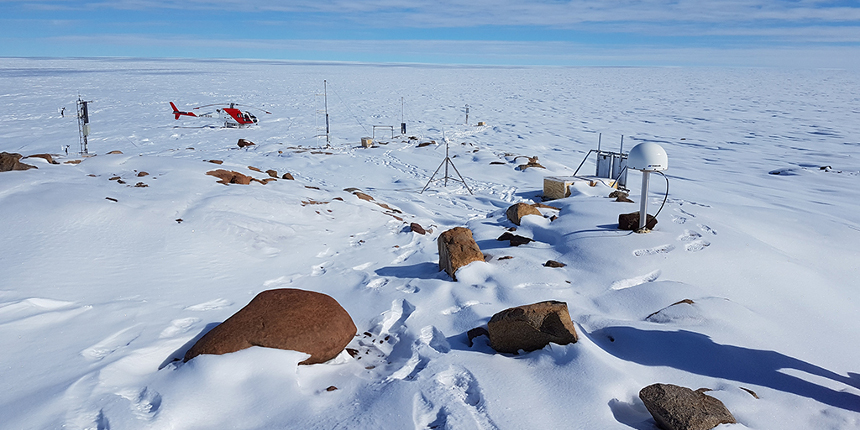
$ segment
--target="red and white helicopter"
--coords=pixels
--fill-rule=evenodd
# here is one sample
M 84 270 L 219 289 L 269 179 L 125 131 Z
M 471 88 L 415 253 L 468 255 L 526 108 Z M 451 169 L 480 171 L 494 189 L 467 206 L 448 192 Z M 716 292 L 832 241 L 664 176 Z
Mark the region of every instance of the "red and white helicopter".
M 224 127 L 231 128 L 239 128 L 257 124 L 259 119 L 247 110 L 243 111 L 235 107 L 244 105 L 234 103 L 223 103 L 206 105 L 193 108 L 194 110 L 214 106 L 226 106 L 221 108 L 217 108 L 214 112 L 209 112 L 198 114 L 192 112 L 180 111 L 173 102 L 170 102 L 176 120 L 180 120 L 180 116 L 188 116 L 202 118 L 213 118 L 217 117 L 224 121 Z M 267 114 L 272 113 L 259 108 L 248 106 L 252 108 L 257 109 Z

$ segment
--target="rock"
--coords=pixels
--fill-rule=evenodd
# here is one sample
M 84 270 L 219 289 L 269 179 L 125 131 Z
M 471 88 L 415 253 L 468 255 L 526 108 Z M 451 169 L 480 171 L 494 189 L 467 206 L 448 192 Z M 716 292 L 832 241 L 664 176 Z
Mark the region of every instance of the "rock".
M 473 339 L 480 336 L 487 336 L 489 339 L 489 333 L 487 329 L 483 327 L 478 327 L 468 330 L 467 334 L 468 340 L 468 346 L 471 347 L 473 346 Z
M 507 309 L 496 314 L 491 318 L 488 324 L 489 337 L 491 346 L 498 352 L 511 353 L 516 353 L 520 350 L 531 351 L 541 349 L 550 343 L 554 343 L 562 345 L 574 343 L 578 340 L 575 328 L 571 320 L 566 303 L 557 301 L 546 301 Z
M 509 232 L 504 232 L 500 237 L 496 239 L 500 241 L 509 240 L 510 242 L 510 246 L 517 246 L 530 243 L 533 239 L 517 235 L 512 234 Z
M 142 182 L 138 182 L 133 186 L 139 188 L 148 187 L 148 185 Z
M 370 196 L 361 192 L 354 192 L 353 194 L 359 198 L 359 199 L 367 201 L 371 201 L 375 200 Z
M 220 165 L 224 162 L 221 160 L 208 160 L 208 162 Z
M 528 157 L 528 162 L 529 163 L 518 166 L 517 170 L 523 171 L 527 169 L 528 168 L 541 168 L 545 169 L 545 167 L 541 165 L 538 161 L 538 157 L 536 156 L 534 157 Z
M 137 174 L 137 177 L 144 177 L 149 175 L 149 173 L 144 171 L 142 171 Z
M 255 145 L 254 143 L 248 140 L 244 139 L 239 139 L 237 143 L 237 145 L 241 148 L 242 148 Z
M 619 225 L 619 230 L 628 230 L 635 231 L 639 229 L 639 225 L 640 215 L 638 211 L 632 213 L 624 214 L 620 214 L 618 219 Z M 652 229 L 656 226 L 657 222 L 656 218 L 648 213 L 647 217 L 646 226 L 647 229 Z
M 277 178 L 278 176 L 278 175 L 277 171 L 273 169 L 270 169 L 265 172 L 266 173 L 272 178 Z
M 549 260 L 542 266 L 546 267 L 557 268 L 561 268 L 566 266 L 566 264 L 556 261 L 552 260 Z
M 254 346 L 300 351 L 312 356 L 298 364 L 312 364 L 325 362 L 337 356 L 355 336 L 357 330 L 350 316 L 335 299 L 325 294 L 297 289 L 277 289 L 260 292 L 250 303 L 206 334 L 185 354 L 184 361 L 188 361 L 200 354 L 223 354 L 237 351 Z
M 516 203 L 508 208 L 506 211 L 506 215 L 509 220 L 516 225 L 520 225 L 522 218 L 527 215 L 537 215 L 543 217 L 539 210 L 532 206 L 525 203 Z
M 630 199 L 629 198 L 629 194 L 625 192 L 618 190 L 611 192 L 609 195 L 610 198 L 615 198 L 617 203 L 618 202 L 625 202 L 634 203 L 634 201 Z
M 19 162 L 23 155 L 16 153 L 12 153 L 2 152 L 0 155 L 0 172 L 12 171 L 15 170 L 25 170 L 37 168 L 38 167 Z
M 262 170 L 259 168 L 252 166 L 248 166 L 248 169 L 257 172 L 262 173 Z
M 485 261 L 483 254 L 473 238 L 472 232 L 468 228 L 460 227 L 456 227 L 442 233 L 437 240 L 439 255 L 439 266 L 441 270 L 445 270 L 456 282 L 455 274 L 458 269 L 475 261 Z
M 123 152 L 118 150 L 114 150 L 109 152 L 108 151 L 107 155 L 119 155 L 123 154 Z
M 31 155 L 24 158 L 40 158 L 44 159 L 50 163 L 51 164 L 59 164 L 58 162 L 54 161 L 51 155 L 46 153 L 44 154 L 37 154 Z
M 696 390 L 669 384 L 653 384 L 642 389 L 639 393 L 640 398 L 660 428 L 667 430 L 709 430 L 720 424 L 727 424 L 736 423 L 735 419 L 722 402 L 715 398 L 704 394 L 705 389 Z
M 435 140 L 432 140 L 428 142 L 423 142 L 418 144 L 417 147 L 419 148 L 428 146 L 437 144 Z
M 417 223 L 411 223 L 410 225 L 410 229 L 411 231 L 422 235 L 426 234 L 425 230 L 422 226 Z
M 488 164 L 492 165 L 505 165 L 508 163 L 501 161 L 493 161 Z
M 294 180 L 294 176 L 289 173 L 285 173 L 281 178 L 287 180 Z
M 252 178 L 251 177 L 235 171 L 231 171 L 220 169 L 211 171 L 205 173 L 208 175 L 214 176 L 222 180 L 217 181 L 223 184 L 242 184 L 246 185 L 250 184 Z

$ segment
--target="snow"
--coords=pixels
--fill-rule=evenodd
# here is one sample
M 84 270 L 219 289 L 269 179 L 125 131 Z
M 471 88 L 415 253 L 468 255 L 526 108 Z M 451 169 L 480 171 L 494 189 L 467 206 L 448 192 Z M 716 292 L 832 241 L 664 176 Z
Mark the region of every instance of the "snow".
M 841 70 L 447 67 L 245 61 L 26 59 L 0 59 L 0 97 L 6 120 L 0 132 L 0 150 L 27 155 L 53 153 L 59 166 L 35 157 L 21 160 L 39 169 L 0 173 L 0 369 L 0 428 L 145 429 L 380 428 L 384 429 L 657 428 L 637 396 L 639 389 L 656 382 L 710 388 L 739 421 L 719 428 L 860 428 L 860 344 L 856 336 L 860 179 L 860 76 Z M 337 298 L 356 323 L 358 360 L 345 353 L 325 365 L 297 366 L 306 354 L 255 347 L 223 356 L 200 356 L 187 363 L 176 362 L 198 337 L 246 305 L 260 290 L 301 287 Z M 617 214 L 638 211 L 640 173 L 627 176 L 634 204 L 614 202 L 605 186 L 575 186 L 571 197 L 547 203 L 560 209 L 525 217 L 515 233 L 536 240 L 516 248 L 495 239 L 512 226 L 503 213 L 512 203 L 539 201 L 544 176 L 570 176 L 599 138 L 605 150 L 652 140 L 669 155 L 669 195 L 655 231 L 641 235 L 617 230 Z M 495 354 L 483 336 L 469 348 L 466 333 L 503 309 L 544 300 L 566 301 L 581 341 L 518 355 Z M 438 269 L 437 236 L 458 225 L 470 228 L 488 259 L 460 269 L 457 283 Z M 234 102 L 263 107 L 257 127 L 220 129 L 216 120 L 173 119 L 170 100 L 182 111 L 209 103 Z M 296 180 L 224 186 L 204 172 L 221 168 L 266 179 L 248 166 L 295 175 Z M 418 148 L 418 142 L 447 140 L 454 163 L 475 195 L 456 182 L 436 183 L 419 193 L 445 156 L 444 144 Z M 90 157 L 79 157 L 74 102 L 79 94 L 90 103 Z M 401 108 L 413 141 L 376 129 L 377 148 L 363 149 L 358 142 L 377 125 L 400 127 Z M 332 143 L 320 138 L 323 79 L 327 80 Z M 656 212 L 666 190 L 662 178 L 652 176 L 649 209 Z M 546 169 L 515 170 L 525 159 L 516 156 L 537 156 Z M 413 221 L 433 232 L 423 236 L 408 230 Z M 357 188 L 375 200 L 360 200 L 348 188 Z M 567 264 L 562 268 L 542 267 L 548 259 Z M 239 137 L 257 144 L 240 150 Z

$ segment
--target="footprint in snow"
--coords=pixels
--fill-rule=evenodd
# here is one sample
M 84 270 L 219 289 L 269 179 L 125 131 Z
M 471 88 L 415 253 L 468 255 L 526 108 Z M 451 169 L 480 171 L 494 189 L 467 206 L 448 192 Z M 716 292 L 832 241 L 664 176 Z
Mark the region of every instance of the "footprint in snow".
M 677 224 L 682 224 L 686 223 L 687 219 L 686 217 L 680 216 L 679 216 L 672 214 L 671 217 L 672 217 L 672 221 Z
M 626 279 L 619 280 L 612 283 L 610 287 L 611 290 L 620 290 L 655 281 L 661 276 L 662 272 L 659 269 L 644 275 Z
M 701 234 L 698 233 L 690 230 L 685 230 L 684 234 L 678 237 L 678 240 L 682 242 L 690 242 L 695 240 L 701 237 Z
M 167 338 L 174 337 L 178 335 L 182 334 L 190 330 L 193 325 L 201 321 L 199 318 L 195 318 L 190 318 L 176 319 L 172 321 L 170 325 L 162 331 L 159 337 L 162 338 Z
M 231 306 L 233 303 L 225 299 L 219 298 L 195 305 L 189 306 L 185 308 L 185 310 L 194 311 L 206 311 L 222 309 L 226 307 Z
M 686 251 L 693 252 L 697 252 L 702 250 L 710 245 L 710 243 L 706 241 L 702 240 L 695 240 L 685 245 Z
M 708 233 L 713 235 L 717 235 L 717 233 L 715 230 L 708 226 L 703 224 L 698 224 L 698 226 L 703 232 Z
M 415 396 L 413 403 L 413 422 L 416 429 L 441 428 L 473 428 L 489 430 L 498 428 L 486 411 L 484 396 L 474 375 L 467 368 L 457 365 L 452 365 L 448 369 L 438 373 L 434 379 Z
M 81 351 L 81 355 L 92 361 L 99 361 L 118 350 L 129 345 L 140 336 L 141 332 L 138 328 L 139 324 L 119 331 L 111 335 L 94 345 Z
M 633 250 L 633 254 L 638 257 L 648 255 L 665 254 L 670 252 L 676 248 L 670 244 L 666 244 L 653 248 Z
M 373 290 L 378 289 L 384 286 L 389 282 L 386 278 L 377 278 L 368 282 L 365 286 L 368 290 L 369 289 Z
M 467 301 L 459 305 L 448 308 L 441 311 L 442 315 L 450 315 L 459 312 L 472 306 L 482 304 L 481 302 L 472 300 L 473 301 Z
M 684 210 L 680 208 L 675 208 L 674 210 L 686 216 L 691 218 L 695 218 L 695 215 Z

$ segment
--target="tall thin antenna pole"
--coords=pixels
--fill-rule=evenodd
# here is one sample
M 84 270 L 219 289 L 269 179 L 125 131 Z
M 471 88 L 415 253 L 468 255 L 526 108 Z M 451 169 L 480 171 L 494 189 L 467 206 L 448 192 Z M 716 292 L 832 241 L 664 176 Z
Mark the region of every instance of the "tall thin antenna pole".
M 330 144 L 330 136 L 329 115 L 327 109 L 327 82 L 328 81 L 324 80 L 324 103 L 325 109 L 326 131 L 326 136 L 327 144 Z
M 465 109 L 466 119 L 465 124 L 469 125 L 469 113 L 470 107 L 467 103 L 467 105 L 465 105 Z

